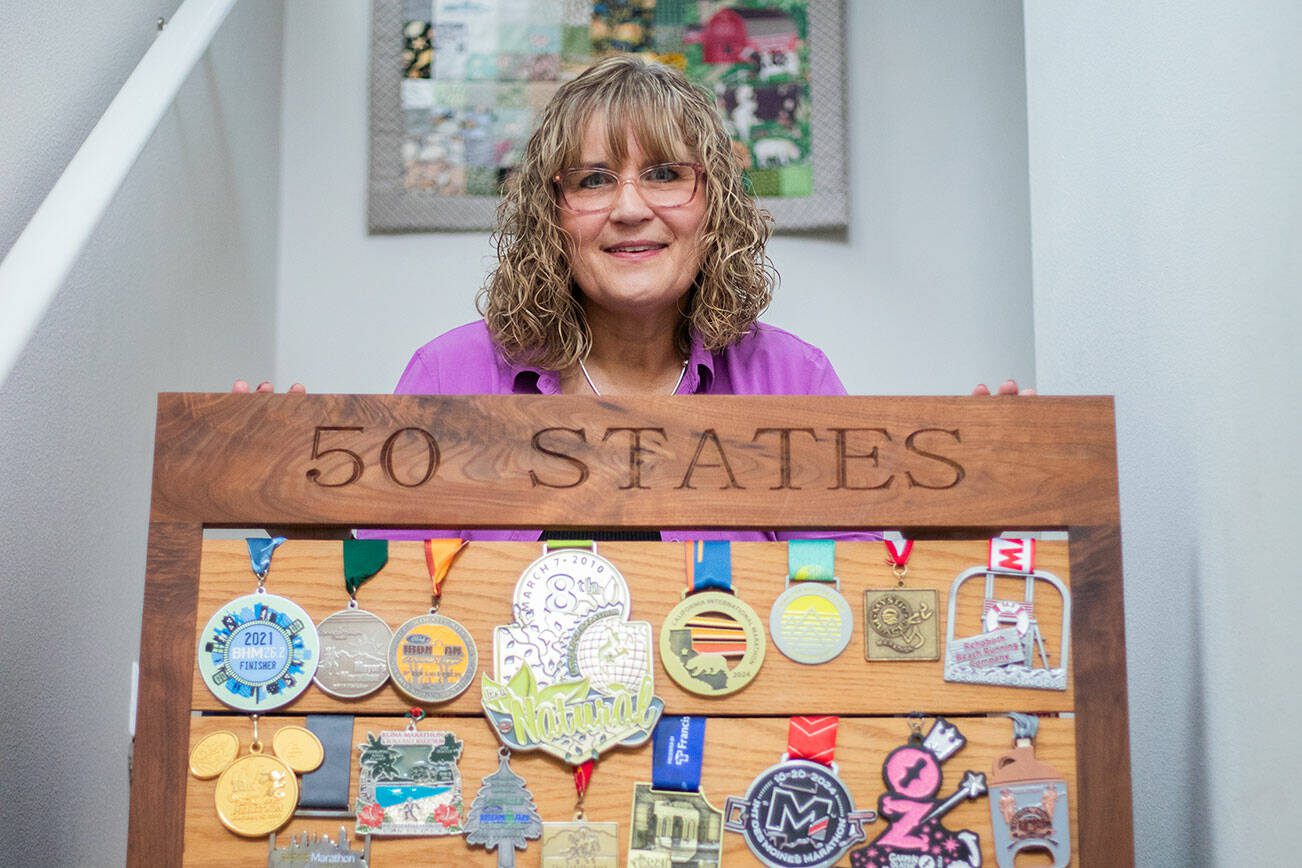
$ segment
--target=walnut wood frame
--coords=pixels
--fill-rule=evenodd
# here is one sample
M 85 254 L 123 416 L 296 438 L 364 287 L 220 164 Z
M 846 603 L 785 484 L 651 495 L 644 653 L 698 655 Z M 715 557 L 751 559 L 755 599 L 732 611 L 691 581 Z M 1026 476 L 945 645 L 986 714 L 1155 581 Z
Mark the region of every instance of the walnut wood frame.
M 887 398 L 735 397 L 628 399 L 510 397 L 229 395 L 170 393 L 159 396 L 136 742 L 128 844 L 129 865 L 181 864 L 184 833 L 184 788 L 200 551 L 204 527 L 564 527 L 578 520 L 583 526 L 854 529 L 893 526 L 916 538 L 978 535 L 1009 529 L 1062 529 L 1068 531 L 1073 596 L 1071 657 L 1075 681 L 1080 865 L 1133 865 L 1133 843 L 1121 559 L 1114 416 L 1112 398 Z

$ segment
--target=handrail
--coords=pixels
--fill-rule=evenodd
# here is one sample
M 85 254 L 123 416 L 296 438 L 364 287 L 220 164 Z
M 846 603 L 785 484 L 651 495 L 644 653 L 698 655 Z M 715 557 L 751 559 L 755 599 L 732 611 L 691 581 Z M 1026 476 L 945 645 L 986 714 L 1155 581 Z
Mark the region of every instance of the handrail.
M 0 385 L 5 382 L 17 360 L 125 178 L 193 68 L 237 0 L 184 0 L 107 108 L 0 265 Z

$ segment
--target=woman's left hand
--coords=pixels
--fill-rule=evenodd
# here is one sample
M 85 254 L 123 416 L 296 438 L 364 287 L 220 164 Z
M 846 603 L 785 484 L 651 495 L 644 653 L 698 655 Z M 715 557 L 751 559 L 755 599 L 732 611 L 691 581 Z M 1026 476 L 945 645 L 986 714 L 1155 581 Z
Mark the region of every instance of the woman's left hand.
M 1037 394 L 1034 388 L 1019 388 L 1015 380 L 1009 379 L 1001 383 L 994 394 L 1001 396 L 1033 396 Z M 990 396 L 992 393 L 986 384 L 980 383 L 970 392 L 974 396 Z

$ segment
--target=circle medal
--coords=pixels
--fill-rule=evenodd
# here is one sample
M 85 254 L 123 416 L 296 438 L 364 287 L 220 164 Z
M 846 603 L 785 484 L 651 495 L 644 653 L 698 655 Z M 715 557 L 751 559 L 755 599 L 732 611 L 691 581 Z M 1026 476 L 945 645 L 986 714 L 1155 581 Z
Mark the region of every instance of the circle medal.
M 763 624 L 752 608 L 735 595 L 719 591 L 703 591 L 690 594 L 671 610 L 662 625 L 659 640 L 661 660 L 670 678 L 690 692 L 707 696 L 727 695 L 740 690 L 757 675 L 763 662 L 766 643 Z
M 314 679 L 319 687 L 329 695 L 342 699 L 353 699 L 365 696 L 380 688 L 389 679 L 388 656 L 392 632 L 385 621 L 371 612 L 358 608 L 348 608 L 332 614 L 317 625 L 320 642 L 320 660 Z
M 278 758 L 258 751 L 239 758 L 219 776 L 215 790 L 216 807 L 220 822 L 236 834 L 247 837 L 262 837 L 283 827 L 291 818 L 298 802 L 298 783 L 291 768 Z
M 274 754 L 297 774 L 306 774 L 318 769 L 324 760 L 324 748 L 320 740 L 311 730 L 295 725 L 286 725 L 279 728 L 273 736 L 272 744 Z
M 422 704 L 432 704 L 451 700 L 466 690 L 471 683 L 477 668 L 477 652 L 475 642 L 464 626 L 454 620 L 438 614 L 426 614 L 409 619 L 393 635 L 388 652 L 389 675 L 395 685 L 410 698 Z
M 285 705 L 303 693 L 311 683 L 318 661 L 319 641 L 315 626 L 305 611 L 290 599 L 264 592 L 246 595 L 228 602 L 212 615 L 200 635 L 198 646 L 198 660 L 201 677 L 212 693 L 226 705 L 247 712 L 262 713 Z
M 849 792 L 831 768 L 808 760 L 788 760 L 765 770 L 752 783 L 745 798 L 728 797 L 725 808 L 725 828 L 743 834 L 750 849 L 761 862 L 771 868 L 822 868 L 833 865 L 855 843 L 866 839 L 862 824 L 876 819 L 874 811 L 856 811 Z
M 770 614 L 770 631 L 775 645 L 785 656 L 800 664 L 820 664 L 832 660 L 844 650 L 851 638 L 854 617 L 846 600 L 837 590 L 822 582 L 802 581 L 791 584 L 775 601 Z
M 216 777 L 234 762 L 239 752 L 239 740 L 235 733 L 223 730 L 209 734 L 199 741 L 191 751 L 189 759 L 189 769 L 191 774 L 201 780 L 208 780 Z

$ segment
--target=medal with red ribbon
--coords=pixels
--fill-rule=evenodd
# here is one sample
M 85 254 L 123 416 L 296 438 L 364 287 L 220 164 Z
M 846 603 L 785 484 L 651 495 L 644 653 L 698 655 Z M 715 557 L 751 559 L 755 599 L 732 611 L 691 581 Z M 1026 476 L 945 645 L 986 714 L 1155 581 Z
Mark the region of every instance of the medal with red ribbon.
M 851 795 L 838 776 L 833 760 L 839 718 L 832 716 L 805 716 L 790 718 L 787 750 L 782 761 L 761 773 L 752 783 L 744 798 L 728 796 L 725 807 L 725 829 L 742 834 L 755 857 L 772 868 L 824 868 L 835 864 L 851 845 L 866 838 L 862 825 L 876 819 L 875 811 L 855 809 Z
M 871 588 L 864 591 L 865 655 L 869 661 L 926 661 L 939 659 L 938 596 L 937 590 L 905 587 L 908 564 L 914 548 L 914 540 L 894 541 L 886 538 L 883 542 L 887 555 L 886 562 L 896 578 L 896 586 L 889 588 Z
M 613 822 L 593 822 L 586 819 L 583 805 L 595 770 L 595 761 L 590 759 L 572 767 L 576 794 L 575 814 L 572 821 L 543 823 L 541 845 L 543 866 L 571 864 L 581 855 L 583 865 L 593 868 L 618 868 L 618 824 Z

